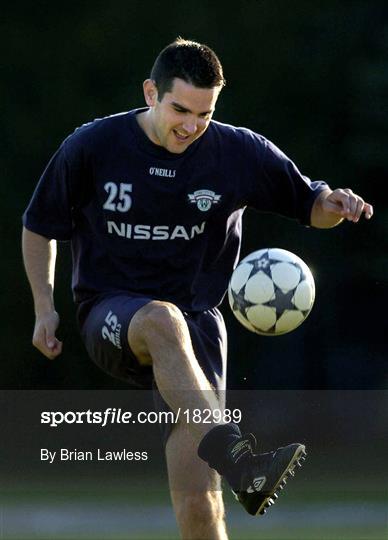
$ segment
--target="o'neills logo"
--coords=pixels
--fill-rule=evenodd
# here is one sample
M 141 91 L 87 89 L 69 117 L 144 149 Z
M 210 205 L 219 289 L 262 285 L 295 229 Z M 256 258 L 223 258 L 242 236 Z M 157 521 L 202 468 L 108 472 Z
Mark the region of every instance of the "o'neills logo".
M 173 170 L 161 168 L 151 167 L 149 170 L 149 174 L 153 176 L 153 175 L 162 177 L 173 178 L 176 176 L 176 170 Z

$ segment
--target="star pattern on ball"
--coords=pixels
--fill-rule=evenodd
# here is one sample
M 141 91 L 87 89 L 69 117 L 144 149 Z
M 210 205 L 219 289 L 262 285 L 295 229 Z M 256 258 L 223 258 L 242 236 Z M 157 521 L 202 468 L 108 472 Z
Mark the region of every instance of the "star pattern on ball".
M 292 301 L 294 294 L 295 290 L 294 289 L 284 292 L 279 288 L 275 286 L 275 297 L 264 305 L 275 308 L 277 318 L 279 318 L 282 313 L 286 310 L 290 310 L 299 311 L 295 306 Z
M 272 261 L 269 256 L 268 251 L 266 251 L 266 252 L 262 254 L 260 258 L 248 262 L 252 265 L 252 269 L 250 274 L 249 277 L 251 277 L 258 273 L 258 272 L 262 272 L 267 275 L 270 279 L 272 279 L 271 272 L 271 265 Z
M 256 305 L 246 299 L 245 298 L 245 286 L 237 293 L 231 289 L 231 291 L 233 299 L 233 305 L 232 309 L 234 310 L 238 310 L 240 312 L 245 316 L 246 316 L 246 310 L 250 307 Z

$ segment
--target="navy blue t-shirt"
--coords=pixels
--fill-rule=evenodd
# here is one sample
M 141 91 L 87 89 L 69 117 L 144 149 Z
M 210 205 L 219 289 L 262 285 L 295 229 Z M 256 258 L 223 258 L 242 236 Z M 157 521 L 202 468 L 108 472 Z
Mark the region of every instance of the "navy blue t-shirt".
M 174 303 L 185 311 L 202 311 L 218 305 L 222 301 L 231 273 L 238 258 L 241 239 L 241 219 L 245 207 L 279 214 L 309 224 L 312 205 L 318 193 L 328 186 L 323 182 L 312 182 L 300 173 L 294 163 L 267 139 L 249 130 L 211 121 L 207 131 L 181 154 L 174 154 L 150 141 L 138 124 L 136 115 L 146 109 L 139 109 L 96 120 L 79 128 L 64 141 L 49 163 L 42 176 L 23 218 L 25 228 L 50 239 L 71 240 L 73 257 L 73 288 L 77 304 L 101 294 L 124 291 Z

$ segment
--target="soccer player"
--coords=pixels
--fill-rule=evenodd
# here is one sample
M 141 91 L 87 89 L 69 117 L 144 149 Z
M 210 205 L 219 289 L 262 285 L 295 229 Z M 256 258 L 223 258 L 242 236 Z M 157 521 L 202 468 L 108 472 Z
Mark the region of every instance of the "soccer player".
M 156 406 L 185 410 L 222 409 L 226 362 L 226 330 L 218 308 L 239 255 L 242 213 L 247 206 L 293 218 L 305 225 L 330 229 L 345 219 L 357 223 L 362 215 L 370 219 L 373 207 L 349 189 L 330 189 L 326 183 L 311 181 L 300 173 L 295 164 L 270 141 L 248 129 L 230 126 L 212 120 L 217 100 L 225 83 L 219 58 L 208 46 L 179 38 L 160 53 L 143 88 L 147 106 L 87 123 L 66 138 L 45 169 L 23 218 L 23 250 L 25 266 L 34 299 L 36 319 L 32 343 L 50 360 L 62 352 L 62 344 L 55 335 L 60 321 L 54 306 L 53 293 L 56 240 L 71 241 L 73 257 L 73 289 L 81 335 L 90 356 L 104 371 L 144 388 L 153 380 L 160 394 Z M 171 495 L 182 538 L 227 539 L 219 475 L 223 475 L 244 507 L 251 514 L 264 513 L 306 453 L 303 444 L 294 443 L 265 454 L 257 453 L 253 435 L 243 437 L 237 423 L 197 423 L 190 419 L 165 430 L 165 448 Z

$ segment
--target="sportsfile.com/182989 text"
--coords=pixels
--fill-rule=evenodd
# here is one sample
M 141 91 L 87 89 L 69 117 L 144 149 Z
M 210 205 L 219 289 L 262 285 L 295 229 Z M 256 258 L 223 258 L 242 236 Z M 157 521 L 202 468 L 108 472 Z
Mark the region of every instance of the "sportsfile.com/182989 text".
M 208 408 L 202 409 L 183 409 L 179 408 L 176 413 L 169 411 L 138 411 L 134 412 L 118 408 L 108 408 L 102 411 L 93 411 L 89 409 L 85 411 L 45 411 L 41 412 L 40 424 L 45 424 L 51 427 L 57 427 L 64 424 L 95 424 L 101 427 L 114 424 L 176 424 L 180 421 L 186 423 L 194 423 L 217 424 L 233 422 L 239 424 L 242 419 L 242 413 L 240 409 L 212 409 Z

